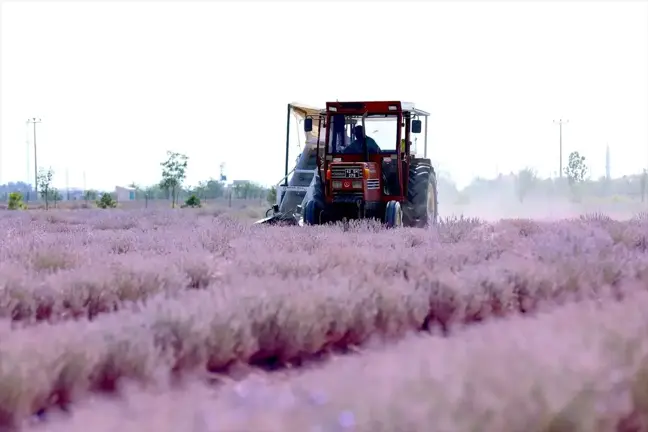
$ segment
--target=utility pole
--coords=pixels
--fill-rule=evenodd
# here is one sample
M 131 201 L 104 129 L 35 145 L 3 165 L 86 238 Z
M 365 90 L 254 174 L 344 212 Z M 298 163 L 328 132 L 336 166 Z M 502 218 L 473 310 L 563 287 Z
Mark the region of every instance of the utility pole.
M 554 122 L 559 124 L 559 175 L 561 179 L 563 176 L 563 169 L 562 158 L 563 154 L 562 147 L 562 125 L 567 123 L 570 121 L 561 119 L 557 121 L 555 119 Z
M 611 168 L 610 151 L 609 144 L 606 143 L 605 165 L 606 179 L 608 182 L 611 178 Z
M 65 175 L 66 189 L 66 198 L 68 202 L 70 199 L 69 179 L 69 171 L 66 167 Z
M 34 152 L 34 166 L 35 170 L 34 177 L 35 182 L 34 185 L 34 189 L 36 197 L 36 200 L 38 200 L 38 183 L 37 185 L 38 177 L 37 151 L 36 128 L 36 124 L 41 122 L 41 118 L 35 118 L 28 119 L 26 123 L 33 123 L 33 130 Z
M 30 156 L 30 151 L 29 128 L 29 119 L 26 122 L 26 139 L 25 143 L 26 147 L 26 174 L 25 181 L 27 185 L 28 190 L 25 199 L 28 203 L 30 199 L 31 189 L 32 189 L 29 184 L 31 175 L 30 170 L 31 163 Z

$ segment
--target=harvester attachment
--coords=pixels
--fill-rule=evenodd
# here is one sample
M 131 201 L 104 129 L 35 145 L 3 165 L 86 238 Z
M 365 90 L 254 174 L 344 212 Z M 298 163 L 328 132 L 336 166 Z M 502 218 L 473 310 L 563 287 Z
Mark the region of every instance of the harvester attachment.
M 277 197 L 276 204 L 268 210 L 264 219 L 259 220 L 255 224 L 286 225 L 303 225 L 302 209 L 306 202 L 311 198 L 317 165 L 317 158 L 318 142 L 321 155 L 324 150 L 323 144 L 324 136 L 318 133 L 320 109 L 299 104 L 289 104 L 288 108 L 285 165 L 284 177 L 276 184 L 275 188 Z M 298 122 L 304 122 L 308 119 L 313 127 L 310 132 L 306 132 L 303 138 L 304 142 L 300 144 L 299 149 L 300 154 L 293 169 L 289 171 L 290 137 L 290 127 L 292 115 L 296 117 Z
M 301 206 L 297 206 L 296 211 L 288 212 L 280 212 L 277 204 L 275 206 L 266 213 L 266 217 L 262 219 L 255 222 L 255 224 L 276 225 L 303 225 L 303 222 L 301 212 Z

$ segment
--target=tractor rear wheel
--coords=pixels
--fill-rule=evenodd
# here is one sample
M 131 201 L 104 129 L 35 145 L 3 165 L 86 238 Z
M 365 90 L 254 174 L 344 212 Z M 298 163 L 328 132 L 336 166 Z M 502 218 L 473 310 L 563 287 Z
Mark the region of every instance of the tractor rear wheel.
M 315 179 L 314 182 L 314 187 L 312 199 L 315 201 L 320 209 L 324 209 L 325 200 L 324 191 L 324 185 L 319 174 L 318 170 L 314 175 Z
M 437 203 L 438 203 L 436 174 L 432 165 L 430 159 L 418 158 L 412 158 L 410 165 L 407 197 L 403 207 L 403 226 L 422 228 L 427 227 L 429 223 L 436 224 L 438 215 Z
M 316 202 L 316 207 L 318 210 L 318 223 L 323 223 L 326 215 L 325 209 L 326 207 L 324 184 L 319 174 L 319 169 L 314 175 L 315 177 L 313 191 L 312 200 Z
M 385 216 L 384 221 L 387 228 L 392 228 L 401 227 L 403 224 L 403 214 L 401 206 L 398 201 L 389 201 L 386 205 L 385 212 Z
M 324 210 L 325 201 L 324 192 L 324 186 L 318 171 L 315 174 L 313 194 L 311 199 L 306 204 L 303 210 L 303 215 L 304 223 L 308 225 L 316 225 L 321 224 L 322 213 Z
M 305 225 L 318 225 L 320 221 L 320 217 L 321 209 L 319 209 L 316 201 L 312 199 L 308 200 L 303 210 L 303 220 Z

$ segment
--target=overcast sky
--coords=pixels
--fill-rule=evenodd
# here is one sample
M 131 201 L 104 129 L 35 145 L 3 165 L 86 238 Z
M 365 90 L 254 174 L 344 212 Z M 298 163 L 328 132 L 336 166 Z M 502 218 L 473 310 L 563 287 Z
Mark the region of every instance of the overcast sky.
M 248 179 L 270 184 L 282 178 L 286 104 L 294 100 L 320 106 L 328 100 L 406 100 L 432 113 L 429 132 L 430 155 L 434 163 L 463 185 L 476 175 L 487 176 L 531 166 L 544 176 L 558 171 L 558 127 L 552 120 L 570 119 L 563 129 L 564 161 L 573 149 L 586 155 L 594 178 L 605 173 L 605 143 L 611 146 L 613 175 L 638 172 L 648 165 L 648 1 L 588 2 L 300 2 L 152 2 L 132 3 L 68 2 L 2 2 L 1 26 L 0 182 L 33 178 L 33 150 L 27 154 L 27 117 L 41 117 L 37 132 L 38 165 L 54 167 L 57 185 L 63 188 L 67 169 L 70 185 L 82 186 L 84 171 L 88 187 L 109 188 L 134 181 L 142 184 L 157 182 L 166 150 L 181 151 L 189 156 L 188 184 L 219 175 L 219 164 L 224 161 L 229 179 Z

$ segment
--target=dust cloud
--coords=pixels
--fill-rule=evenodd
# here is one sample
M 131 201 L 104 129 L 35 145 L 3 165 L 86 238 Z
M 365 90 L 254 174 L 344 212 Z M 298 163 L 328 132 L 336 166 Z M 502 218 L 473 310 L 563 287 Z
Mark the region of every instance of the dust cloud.
M 555 220 L 576 218 L 582 215 L 597 213 L 604 214 L 616 220 L 628 220 L 639 215 L 643 212 L 648 213 L 648 202 L 642 202 L 639 197 L 584 197 L 576 202 L 568 197 L 564 196 L 528 196 L 521 201 L 513 194 L 498 190 L 483 190 L 478 194 L 459 198 L 454 194 L 445 194 L 439 190 L 438 205 L 439 218 L 454 217 L 474 217 L 487 221 L 496 221 L 501 219 L 518 218 L 528 218 L 538 220 Z

